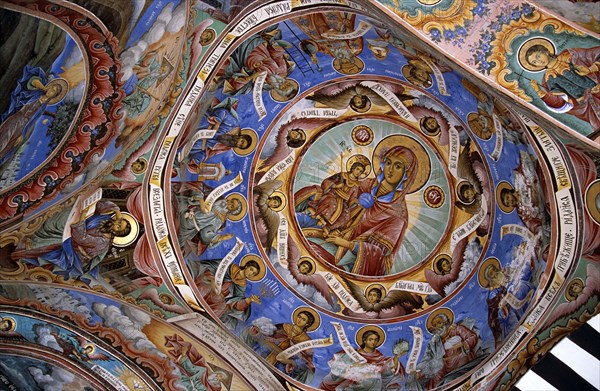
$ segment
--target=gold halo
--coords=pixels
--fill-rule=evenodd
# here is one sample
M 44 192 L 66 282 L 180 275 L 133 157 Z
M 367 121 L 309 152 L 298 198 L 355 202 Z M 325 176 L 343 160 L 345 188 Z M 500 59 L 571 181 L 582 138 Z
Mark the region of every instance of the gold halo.
M 422 132 L 426 135 L 430 137 L 434 137 L 441 133 L 441 126 L 438 121 L 435 117 L 428 115 L 430 116 L 425 116 L 419 119 L 419 127 Z M 436 121 L 437 127 L 437 129 L 433 132 L 430 131 L 425 128 L 424 123 L 427 118 L 432 118 Z
M 381 300 L 382 299 L 386 296 L 387 292 L 386 288 L 381 284 L 377 283 L 371 283 L 373 284 L 369 284 L 365 290 L 365 296 L 369 296 L 368 295 L 371 290 L 376 288 L 380 290 L 382 294 Z
M 256 147 L 258 140 L 258 135 L 253 129 L 247 128 L 241 130 L 240 134 L 243 135 L 249 135 L 251 139 L 250 145 L 247 148 L 243 149 L 236 147 L 232 148 L 237 155 L 242 156 L 246 156 L 251 153 L 253 152 Z
M 271 89 L 269 92 L 270 97 L 275 101 L 278 102 L 287 102 L 294 98 L 298 93 L 300 88 L 300 87 L 299 83 L 295 80 L 290 78 L 286 78 L 286 80 L 292 82 L 295 86 L 295 94 L 292 96 L 287 97 L 287 96 L 282 95 L 274 89 Z
M 565 297 L 569 302 L 573 301 L 577 299 L 577 296 L 574 296 L 571 294 L 569 292 L 572 286 L 576 284 L 576 283 L 582 285 L 580 286 L 585 287 L 585 285 L 584 281 L 580 278 L 576 278 L 571 281 L 570 282 L 566 288 L 565 293 Z
M 306 275 L 311 275 L 315 273 L 317 268 L 317 266 L 315 260 L 310 257 L 304 256 L 299 259 L 297 263 L 298 267 L 301 263 L 306 262 L 307 262 L 311 264 L 312 268 L 311 271 Z
M 363 71 L 365 66 L 364 62 L 359 57 L 353 56 L 350 61 L 352 65 L 356 65 L 359 69 L 358 71 L 354 72 L 346 72 L 341 69 L 342 64 L 341 63 L 341 59 L 337 58 L 334 59 L 332 63 L 333 68 L 338 72 L 345 75 L 354 75 L 359 73 Z
M 163 293 L 165 292 L 159 294 L 159 300 L 163 303 L 167 305 L 171 305 L 175 304 L 175 300 L 174 297 L 167 293 Z
M 321 320 L 320 315 L 313 309 L 309 307 L 303 306 L 304 307 L 300 307 L 296 308 L 292 314 L 292 323 L 294 323 L 294 319 L 295 319 L 299 312 L 303 312 L 305 311 L 311 313 L 314 317 L 315 321 L 314 322 L 311 326 L 307 328 L 307 331 L 310 332 L 314 331 L 320 326 Z
M 600 197 L 600 180 L 596 180 L 590 184 L 586 190 L 585 195 L 585 203 L 586 209 L 588 213 L 595 222 L 600 225 L 600 207 L 599 203 Z
M 248 280 L 256 282 L 256 281 L 260 281 L 266 274 L 266 267 L 263 261 L 258 255 L 252 254 L 246 254 L 242 259 L 240 263 L 240 267 L 244 268 L 246 264 L 251 260 L 256 261 L 259 266 L 258 274 L 256 276 L 250 277 L 246 277 Z
M 15 330 L 16 328 L 16 321 L 14 318 L 10 317 L 2 317 L 1 316 L 0 321 L 7 321 L 11 324 L 10 328 L 5 332 L 11 332 Z
M 509 189 L 514 190 L 513 186 L 509 183 L 505 181 L 501 181 L 498 185 L 496 189 L 496 197 L 497 203 L 500 208 L 504 213 L 509 214 L 515 209 L 515 206 L 511 207 L 506 207 L 508 206 L 504 205 L 501 199 L 501 194 L 502 190 L 507 189 Z
M 68 81 L 62 78 L 55 78 L 57 79 L 50 80 L 45 86 L 46 90 L 49 86 L 56 84 L 60 86 L 61 88 L 59 94 L 47 100 L 47 105 L 53 105 L 63 100 L 67 93 L 69 89 L 69 86 Z
M 200 42 L 201 46 L 206 46 L 210 44 L 214 39 L 216 35 L 216 31 L 212 28 L 208 28 L 201 33 Z M 209 37 L 207 38 L 203 38 L 204 33 L 205 34 Z
M 90 347 L 92 348 L 91 352 L 87 353 L 89 354 L 93 354 L 95 352 L 96 348 L 95 344 L 89 343 L 81 347 L 85 350 L 87 350 L 88 347 Z
M 493 120 L 488 113 L 481 111 L 476 112 L 468 113 L 467 120 L 468 124 L 473 133 L 479 138 L 483 140 L 489 140 L 496 131 L 495 126 Z M 487 118 L 490 125 L 491 133 L 486 137 L 484 137 L 482 128 L 477 120 L 481 115 Z
M 454 323 L 454 314 L 452 310 L 448 308 L 445 307 L 441 307 L 436 310 L 429 315 L 426 322 L 426 327 L 428 331 L 433 335 L 433 331 L 432 320 L 436 317 L 441 314 L 445 314 L 448 318 L 449 322 L 450 325 Z
M 352 165 L 357 162 L 362 163 L 365 167 L 365 171 L 361 174 L 360 179 L 366 178 L 371 172 L 371 163 L 367 157 L 361 154 L 355 154 L 348 159 L 346 163 L 346 172 L 350 172 Z
M 548 51 L 550 55 L 554 55 L 556 52 L 554 45 L 551 41 L 546 38 L 541 37 L 537 37 L 528 40 L 524 42 L 518 50 L 518 59 L 520 64 L 522 68 L 531 72 L 538 72 L 544 69 L 544 67 L 537 66 L 533 66 L 528 60 L 525 56 L 526 52 L 534 45 L 540 45 L 545 47 Z
M 407 194 L 413 193 L 421 189 L 429 179 L 431 168 L 431 161 L 424 147 L 417 141 L 411 137 L 404 135 L 393 135 L 385 138 L 378 143 L 373 152 L 373 167 L 379 169 L 381 161 L 380 156 L 384 155 L 390 148 L 397 146 L 402 146 L 412 151 L 416 157 L 415 162 L 417 163 L 416 168 L 418 170 L 416 174 L 415 179 L 412 184 L 407 190 Z
M 461 193 L 461 189 L 466 186 L 468 186 L 473 187 L 469 181 L 463 180 L 465 181 L 460 181 L 456 186 L 456 193 L 457 197 L 463 204 L 468 205 L 469 205 L 475 202 L 475 198 L 473 198 L 473 200 L 467 202 L 467 201 L 462 199 Z
M 364 334 L 368 331 L 374 331 L 379 335 L 380 339 L 379 343 L 377 347 L 381 346 L 385 342 L 386 336 L 385 332 L 384 331 L 381 327 L 374 325 L 367 325 L 362 327 L 356 332 L 355 339 L 357 346 L 360 346 L 362 343 L 362 339 Z
M 434 260 L 432 266 L 433 271 L 437 274 L 440 275 L 444 275 L 442 271 L 437 266 L 439 262 L 442 258 L 445 259 L 447 259 L 450 263 L 451 264 L 452 263 L 451 256 L 447 254 L 443 253 L 438 255 L 437 255 Z
M 486 271 L 489 266 L 493 265 L 499 270 L 501 270 L 501 265 L 498 259 L 494 257 L 490 257 L 485 260 L 480 267 L 478 274 L 478 281 L 480 286 L 484 288 L 490 288 L 490 284 L 486 276 Z
M 131 172 L 136 175 L 137 175 L 141 174 L 145 172 L 147 168 L 147 160 L 144 158 L 139 158 L 134 161 L 130 167 Z M 142 164 L 143 168 L 138 170 L 134 169 L 133 167 L 133 163 L 137 162 L 138 161 Z
M 227 215 L 227 219 L 233 222 L 236 222 L 242 220 L 245 216 L 247 212 L 247 204 L 246 200 L 242 194 L 238 193 L 234 193 L 230 194 L 225 198 L 227 201 L 232 200 L 237 200 L 240 202 L 241 208 L 240 212 L 235 214 L 229 213 Z
M 123 237 L 114 236 L 112 244 L 117 247 L 124 247 L 128 246 L 134 242 L 137 238 L 139 233 L 139 223 L 130 213 L 126 212 L 121 212 L 121 214 L 126 221 L 128 221 L 131 227 L 131 230 L 129 234 Z
M 405 64 L 401 69 L 402 74 L 406 80 L 410 82 L 411 84 L 424 88 L 429 88 L 431 87 L 433 83 L 433 79 L 431 77 L 431 73 L 434 71 L 428 72 L 428 78 L 427 82 L 424 83 L 420 81 L 418 81 L 411 75 L 410 74 L 410 70 L 412 67 L 416 67 L 415 65 L 408 63 L 410 64 Z
M 286 195 L 283 192 L 279 191 L 274 191 L 269 197 L 269 198 L 273 197 L 278 196 L 282 201 L 280 206 L 276 208 L 271 208 L 273 211 L 278 212 L 282 211 L 287 205 L 287 199 Z

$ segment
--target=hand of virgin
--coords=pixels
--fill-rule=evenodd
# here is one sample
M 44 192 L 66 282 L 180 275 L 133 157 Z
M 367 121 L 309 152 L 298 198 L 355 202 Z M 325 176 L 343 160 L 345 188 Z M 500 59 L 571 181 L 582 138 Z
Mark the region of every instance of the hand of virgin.
M 342 237 L 330 235 L 325 240 L 330 243 L 332 243 L 338 246 L 339 247 L 344 247 L 351 250 L 353 247 L 353 243 L 347 240 L 342 238 Z

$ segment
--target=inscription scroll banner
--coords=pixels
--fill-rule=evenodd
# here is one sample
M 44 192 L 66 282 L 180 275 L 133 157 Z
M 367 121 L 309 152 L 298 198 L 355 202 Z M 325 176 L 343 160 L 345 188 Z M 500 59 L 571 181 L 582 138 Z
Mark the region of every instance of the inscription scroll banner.
M 166 137 L 163 141 L 159 151 L 158 156 L 154 164 L 151 175 L 150 183 L 160 187 L 162 179 L 162 174 L 168 158 L 169 153 L 175 139 L 174 137 Z
M 204 82 L 200 79 L 196 78 L 193 86 L 186 96 L 185 100 L 184 101 L 184 106 L 189 108 L 190 111 L 195 104 L 199 100 L 200 94 L 201 93 L 204 86 Z M 175 136 L 177 135 L 172 135 Z
M 396 112 L 402 118 L 410 122 L 417 123 L 417 120 L 397 96 L 391 91 L 383 85 L 379 83 L 375 82 L 364 81 L 359 84 L 366 86 L 370 88 L 385 100 Z
M 181 106 L 179 110 L 170 125 L 169 129 L 168 134 L 173 134 L 178 135 L 184 127 L 184 125 L 188 117 L 189 112 L 189 108 L 185 108 L 185 106 Z
M 157 240 L 161 240 L 168 236 L 168 232 L 166 220 L 164 210 L 163 197 L 163 193 L 161 188 L 154 185 L 150 185 L 150 198 L 149 202 L 151 213 L 152 223 Z
M 447 87 L 442 73 L 437 65 L 429 59 L 425 57 L 421 57 L 420 59 L 428 65 L 432 70 L 438 86 L 438 91 L 439 91 L 441 95 L 448 96 L 450 95 L 447 90 Z
M 172 249 L 168 236 L 156 242 L 161 258 L 170 277 L 173 284 L 185 284 L 185 279 L 184 281 L 183 275 L 173 248 Z
M 253 102 L 256 110 L 259 116 L 259 120 L 261 120 L 267 115 L 267 111 L 264 104 L 262 96 L 263 89 L 265 81 L 267 76 L 267 72 L 263 71 L 257 78 L 254 85 L 253 90 Z
M 287 157 L 277 163 L 259 180 L 258 185 L 260 185 L 265 182 L 273 180 L 279 176 L 283 172 L 289 168 L 294 163 L 295 159 L 295 153 L 293 150 Z
M 194 144 L 199 140 L 203 140 L 212 139 L 215 135 L 218 129 L 199 129 L 185 145 L 181 152 L 180 161 L 186 158 Z
M 412 332 L 413 336 L 413 344 L 412 348 L 408 358 L 407 367 L 407 372 L 410 373 L 416 370 L 417 361 L 420 355 L 423 343 L 423 333 L 421 328 L 414 326 L 409 326 Z
M 241 171 L 237 176 L 233 179 L 219 186 L 212 191 L 205 200 L 205 203 L 208 210 L 211 210 L 214 203 L 217 199 L 227 192 L 232 190 L 242 183 L 243 179 Z
M 458 162 L 460 151 L 460 140 L 458 131 L 453 125 L 449 129 L 449 147 L 448 168 L 451 174 L 454 178 L 458 178 L 457 170 Z
M 559 227 L 559 243 L 556 254 L 556 259 L 554 264 L 554 268 L 563 279 L 568 272 L 576 257 L 576 252 L 577 244 L 575 239 L 578 233 L 577 226 L 577 213 L 573 198 L 569 189 L 562 189 L 555 193 L 557 203 Z
M 556 182 L 558 191 L 571 188 L 572 186 L 571 180 L 564 160 L 557 145 L 548 133 L 528 119 L 526 122 L 529 125 L 531 132 L 548 158 L 555 182 Z M 522 116 L 521 116 L 521 118 L 527 118 Z
M 244 247 L 244 243 L 240 239 L 236 237 L 236 244 L 222 260 L 219 265 L 215 273 L 215 285 L 214 289 L 216 293 L 220 294 L 224 277 L 229 267 L 235 259 L 240 253 Z
M 288 246 L 289 226 L 288 222 L 281 212 L 279 214 L 280 222 L 278 228 L 277 243 L 277 247 L 278 261 L 282 266 L 287 267 L 288 250 Z
M 204 82 L 200 79 L 196 78 L 194 82 L 194 86 L 192 88 L 187 94 L 184 100 L 184 104 L 178 108 L 177 114 L 169 129 L 167 136 L 173 138 L 179 135 L 188 116 L 192 110 L 193 107 L 198 100 L 201 92 L 204 87 Z
M 308 108 L 293 112 L 290 116 L 290 120 L 295 120 L 301 118 L 329 118 L 333 119 L 339 117 L 347 111 L 347 109 L 341 109 L 319 108 Z
M 450 250 L 453 251 L 457 243 L 464 238 L 477 229 L 487 214 L 487 202 L 486 198 L 482 194 L 481 199 L 481 205 L 480 210 L 462 225 L 455 230 L 451 235 Z
M 491 359 L 481 368 L 472 375 L 470 381 L 473 384 L 489 374 L 501 364 L 512 352 L 521 341 L 524 336 L 529 332 L 524 326 L 519 326 L 510 336 Z
M 71 225 L 83 221 L 94 214 L 97 202 L 101 200 L 102 196 L 102 188 L 99 188 L 81 202 L 81 195 L 77 197 L 77 199 L 70 211 L 65 225 L 63 230 L 63 234 L 62 238 L 63 242 L 72 236 L 72 232 Z
M 102 194 L 103 194 L 102 188 L 99 188 L 93 193 L 85 199 L 83 201 L 81 205 L 82 212 L 83 211 L 87 209 L 86 213 L 83 214 L 84 218 L 86 218 L 92 215 L 95 211 L 95 206 L 98 201 L 102 198 Z
M 203 68 L 202 68 L 198 74 L 198 78 L 204 82 L 206 81 L 218 63 L 220 59 L 224 57 L 224 54 L 228 48 L 237 37 L 236 34 L 228 33 L 223 39 L 213 53 L 211 54 Z
M 233 30 L 233 34 L 239 37 L 247 32 L 252 28 L 265 21 L 281 16 L 285 15 L 292 11 L 292 1 L 285 1 L 275 2 L 260 8 L 247 15 L 244 19 L 243 18 Z
M 215 351 L 216 351 L 236 368 L 244 368 L 244 377 L 249 382 L 253 389 L 261 390 L 280 391 L 286 390 L 268 368 L 259 360 L 257 360 L 255 354 L 252 352 L 236 338 L 232 338 L 228 332 L 210 320 L 197 313 L 189 313 L 169 319 L 168 321 L 177 325 L 199 339 L 205 344 Z
M 116 390 L 121 391 L 129 391 L 130 389 L 124 384 L 120 380 L 120 379 L 115 376 L 104 368 L 95 364 L 92 367 L 92 371 L 98 374 L 105 380 L 111 384 Z
M 353 32 L 340 34 L 336 33 L 324 32 L 322 35 L 323 37 L 335 40 L 344 40 L 355 39 L 363 36 L 372 28 L 371 24 L 361 20 L 358 26 Z
M 433 294 L 434 292 L 432 288 L 428 283 L 422 282 L 400 280 L 395 282 L 389 290 L 401 290 L 415 293 L 426 294 Z
M 332 273 L 328 272 L 317 272 L 317 274 L 321 275 L 335 294 L 344 305 L 354 312 L 364 312 L 357 301 L 353 297 L 337 279 Z
M 363 364 L 366 363 L 367 360 L 356 351 L 352 346 L 346 335 L 345 331 L 342 325 L 338 322 L 331 322 L 331 324 L 334 328 L 340 344 L 345 353 L 350 357 L 352 361 Z
M 528 330 L 532 330 L 533 327 L 538 323 L 541 318 L 553 304 L 558 293 L 559 293 L 564 281 L 562 277 L 555 275 L 554 279 L 553 279 L 548 288 L 544 293 L 540 300 L 538 300 L 535 307 L 531 311 L 523 324 Z
M 190 307 L 196 311 L 205 312 L 201 305 L 197 300 L 192 290 L 188 285 L 182 284 L 176 284 L 175 286 L 183 298 Z
M 523 299 L 519 299 L 515 297 L 512 293 L 509 293 L 502 299 L 507 303 L 514 309 L 519 309 L 523 307 L 526 303 L 530 301 L 534 293 L 534 291 L 532 288 Z M 502 308 L 502 306 L 499 307 Z
M 325 4 L 342 5 L 347 6 L 353 9 L 364 11 L 367 11 L 363 6 L 354 2 L 345 0 L 291 0 L 293 8 L 298 8 L 313 5 L 321 5 Z
M 310 349 L 331 346 L 333 343 L 333 338 L 331 335 L 327 338 L 319 339 L 305 341 L 294 345 L 277 354 L 276 359 L 279 361 L 288 359 L 293 356 L 303 351 Z
M 537 235 L 534 234 L 525 227 L 521 225 L 517 224 L 506 224 L 501 227 L 500 237 L 501 241 L 504 237 L 504 236 L 512 234 L 520 236 L 530 241 L 533 241 Z
M 503 128 L 502 123 L 498 116 L 494 114 L 493 117 L 494 124 L 496 131 L 496 137 L 494 150 L 490 156 L 494 161 L 498 161 L 498 159 L 503 148 Z

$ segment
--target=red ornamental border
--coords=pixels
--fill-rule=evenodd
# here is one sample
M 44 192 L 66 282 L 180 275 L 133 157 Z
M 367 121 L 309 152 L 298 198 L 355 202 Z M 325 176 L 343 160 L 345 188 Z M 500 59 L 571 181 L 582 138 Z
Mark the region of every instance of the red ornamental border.
M 73 120 L 76 125 L 68 136 L 68 141 L 56 151 L 54 157 L 50 159 L 20 184 L 0 198 L 0 222 L 22 215 L 27 210 L 33 210 L 41 205 L 41 201 L 53 198 L 69 183 L 71 178 L 82 172 L 94 154 L 101 153 L 115 135 L 116 131 L 115 125 L 123 115 L 118 113 L 121 107 L 124 96 L 123 83 L 119 81 L 121 62 L 116 56 L 118 49 L 118 39 L 92 19 L 77 10 L 43 0 L 35 3 L 25 0 L 15 1 L 16 10 L 34 15 L 39 15 L 59 21 L 75 37 L 85 46 L 90 79 L 84 97 L 84 106 L 77 119 Z

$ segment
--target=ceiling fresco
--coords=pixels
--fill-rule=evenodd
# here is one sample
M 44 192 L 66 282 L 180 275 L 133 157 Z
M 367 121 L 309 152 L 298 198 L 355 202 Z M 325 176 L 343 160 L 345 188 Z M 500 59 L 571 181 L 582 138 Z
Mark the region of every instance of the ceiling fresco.
M 1 1 L 0 114 L 0 382 L 7 389 L 161 390 L 507 390 L 559 341 L 600 311 L 600 150 L 597 143 L 600 113 L 600 43 L 593 19 L 575 24 L 534 3 L 438 0 L 364 2 L 301 0 L 270 2 L 216 1 Z

